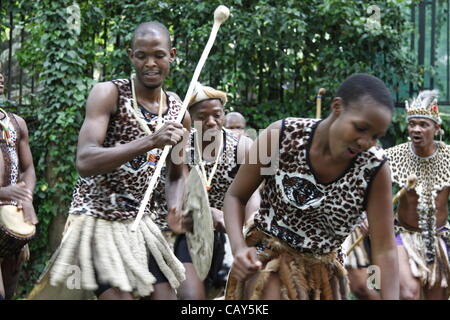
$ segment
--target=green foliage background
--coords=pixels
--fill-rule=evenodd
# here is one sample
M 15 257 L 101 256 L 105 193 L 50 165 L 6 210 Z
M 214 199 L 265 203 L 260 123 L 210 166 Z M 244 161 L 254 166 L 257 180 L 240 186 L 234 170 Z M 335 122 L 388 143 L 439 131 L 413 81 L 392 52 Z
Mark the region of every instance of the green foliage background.
M 131 68 L 126 53 L 135 27 L 142 22 L 156 20 L 166 25 L 173 35 L 173 44 L 179 54 L 165 86 L 183 97 L 210 32 L 214 9 L 221 3 L 231 8 L 232 16 L 223 25 L 199 81 L 229 92 L 228 108 L 241 112 L 247 117 L 249 126 L 260 130 L 274 121 L 287 116 L 313 117 L 315 113 L 315 95 L 320 87 L 326 88 L 329 93 L 324 97 L 323 106 L 328 106 L 336 88 L 343 79 L 355 72 L 367 72 L 382 78 L 395 93 L 400 83 L 413 83 L 420 88 L 424 70 L 415 63 L 416 59 L 409 48 L 410 31 L 410 8 L 420 1 L 406 0 L 371 1 L 369 5 L 378 5 L 382 12 L 381 29 L 366 29 L 368 4 L 363 1 L 315 0 L 286 0 L 282 2 L 265 0 L 185 1 L 158 0 L 136 1 L 92 0 L 42 0 L 36 1 L 10 0 L 0 11 L 0 21 L 7 21 L 7 11 L 12 10 L 25 27 L 26 37 L 17 55 L 21 66 L 39 78 L 39 92 L 33 99 L 32 108 L 22 115 L 35 120 L 30 130 L 32 150 L 38 178 L 34 203 L 40 219 L 38 238 L 31 243 L 32 258 L 23 271 L 18 296 L 23 297 L 31 289 L 50 255 L 48 248 L 48 230 L 55 216 L 67 213 L 77 173 L 74 165 L 78 132 L 84 116 L 84 103 L 90 89 L 95 82 L 94 75 L 101 81 L 130 76 Z M 401 110 L 394 116 L 394 122 L 384 143 L 388 145 L 406 140 L 406 126 Z M 71 27 L 73 17 L 66 9 L 76 3 L 80 7 L 81 31 L 78 35 Z M 1 23 L 0 35 L 4 35 L 8 23 Z

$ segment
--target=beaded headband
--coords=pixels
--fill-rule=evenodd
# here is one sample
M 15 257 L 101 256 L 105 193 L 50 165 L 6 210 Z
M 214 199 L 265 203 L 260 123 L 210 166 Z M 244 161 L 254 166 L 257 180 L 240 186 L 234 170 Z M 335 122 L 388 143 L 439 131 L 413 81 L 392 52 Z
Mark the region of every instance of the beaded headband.
M 437 123 L 437 124 L 441 124 L 442 121 L 439 114 L 438 103 L 437 105 L 438 91 L 436 90 L 426 90 L 420 92 L 418 96 L 409 104 L 408 101 L 405 101 L 405 107 L 407 114 L 407 119 L 414 118 L 426 118 L 431 120 Z
M 221 106 L 225 106 L 227 99 L 226 93 L 222 91 L 214 89 L 214 88 L 206 86 L 204 86 L 200 83 L 197 83 L 194 89 L 192 96 L 188 105 L 188 108 L 195 104 L 205 100 L 215 99 L 219 99 L 223 105 Z

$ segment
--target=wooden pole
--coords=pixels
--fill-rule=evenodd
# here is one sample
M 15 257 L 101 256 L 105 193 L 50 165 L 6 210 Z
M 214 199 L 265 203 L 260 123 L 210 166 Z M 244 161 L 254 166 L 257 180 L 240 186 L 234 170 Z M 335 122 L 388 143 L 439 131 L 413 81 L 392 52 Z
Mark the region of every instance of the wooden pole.
M 321 117 L 321 107 L 322 97 L 326 92 L 327 91 L 323 88 L 320 88 L 316 97 L 316 118 L 320 119 Z
M 409 175 L 407 181 L 407 186 L 398 191 L 394 197 L 393 198 L 392 203 L 395 204 L 406 192 L 407 191 L 414 188 L 417 182 L 417 177 L 414 175 Z M 361 234 L 357 239 L 351 246 L 346 253 L 346 255 L 349 255 L 355 248 L 367 235 Z

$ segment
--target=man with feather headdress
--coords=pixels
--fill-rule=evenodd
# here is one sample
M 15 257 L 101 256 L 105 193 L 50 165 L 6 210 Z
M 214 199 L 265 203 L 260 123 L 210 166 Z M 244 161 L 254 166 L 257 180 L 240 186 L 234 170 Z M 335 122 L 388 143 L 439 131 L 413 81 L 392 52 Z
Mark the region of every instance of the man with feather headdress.
M 449 299 L 450 267 L 448 253 L 448 249 L 450 241 L 450 226 L 448 220 L 448 202 L 450 186 L 450 147 L 441 141 L 436 141 L 434 137 L 439 136 L 441 140 L 443 133 L 437 102 L 437 90 L 424 90 L 410 104 L 406 101 L 409 141 L 386 150 L 390 162 L 392 182 L 400 188 L 406 187 L 408 176 L 413 175 L 417 177 L 416 187 L 406 192 L 405 196 L 400 199 L 399 204 L 395 211 L 397 240 L 399 259 L 400 285 L 400 298 L 405 299 Z

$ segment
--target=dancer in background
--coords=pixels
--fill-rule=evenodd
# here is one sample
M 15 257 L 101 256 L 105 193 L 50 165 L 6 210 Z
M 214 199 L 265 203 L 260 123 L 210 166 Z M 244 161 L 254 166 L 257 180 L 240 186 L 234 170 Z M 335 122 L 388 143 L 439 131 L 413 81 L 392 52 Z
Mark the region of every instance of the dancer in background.
M 246 125 L 246 121 L 242 114 L 238 112 L 230 112 L 225 115 L 224 123 L 224 127 L 230 130 L 239 134 L 243 134 L 245 133 Z
M 212 264 L 208 275 L 204 281 L 199 278 L 194 268 L 188 249 L 186 238 L 184 234 L 178 236 L 175 246 L 176 255 L 183 263 L 186 269 L 186 281 L 182 283 L 179 296 L 183 299 L 192 299 L 196 300 L 205 299 L 212 293 L 221 293 L 225 286 L 226 280 L 232 261 L 231 252 L 229 248 L 229 240 L 226 234 L 222 209 L 226 191 L 232 182 L 240 166 L 244 161 L 252 143 L 251 139 L 245 136 L 224 128 L 224 106 L 227 101 L 226 93 L 198 83 L 189 105 L 189 109 L 195 129 L 191 132 L 187 153 L 189 168 L 199 164 L 202 171 L 205 184 L 208 190 L 208 195 L 215 228 Z M 252 207 L 260 206 L 252 200 Z
M 448 253 L 448 247 L 450 243 L 450 226 L 448 220 L 448 205 L 450 181 L 450 147 L 442 141 L 436 141 L 435 138 L 441 134 L 441 120 L 437 104 L 438 92 L 427 90 L 421 92 L 410 104 L 406 101 L 409 141 L 386 150 L 392 172 L 392 180 L 395 185 L 401 188 L 406 186 L 408 176 L 413 175 L 417 176 L 417 186 L 413 189 L 406 192 L 405 196 L 401 198 L 395 215 L 400 274 L 400 299 L 408 299 L 447 300 L 449 295 L 450 267 Z

